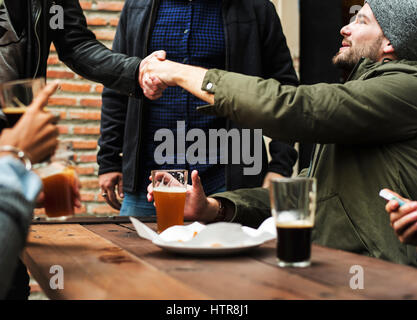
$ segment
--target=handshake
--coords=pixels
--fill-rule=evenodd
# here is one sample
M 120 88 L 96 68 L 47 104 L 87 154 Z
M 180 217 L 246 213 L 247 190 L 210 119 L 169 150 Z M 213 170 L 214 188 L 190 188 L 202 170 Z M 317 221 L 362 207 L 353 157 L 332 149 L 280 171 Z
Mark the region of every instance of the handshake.
M 174 62 L 166 59 L 166 52 L 162 50 L 154 52 L 142 60 L 139 69 L 139 83 L 145 96 L 151 100 L 155 100 L 161 97 L 165 89 L 169 86 L 179 86 L 186 90 L 198 98 L 210 104 L 214 104 L 214 94 L 201 90 L 201 86 L 207 71 L 208 70 L 203 68 Z
M 139 83 L 142 89 L 144 94 L 148 99 L 153 100 L 159 99 L 162 95 L 163 91 L 169 86 L 175 86 L 176 84 L 173 78 L 175 63 L 166 59 L 166 52 L 162 50 L 154 52 L 142 60 L 139 69 Z

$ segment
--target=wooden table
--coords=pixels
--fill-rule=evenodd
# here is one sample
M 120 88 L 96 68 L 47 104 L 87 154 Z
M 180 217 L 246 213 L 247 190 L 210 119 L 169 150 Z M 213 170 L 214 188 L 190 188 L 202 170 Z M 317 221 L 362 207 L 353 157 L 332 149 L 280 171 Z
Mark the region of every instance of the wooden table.
M 387 262 L 346 252 L 313 245 L 312 252 L 312 267 L 302 269 L 280 268 L 276 265 L 275 241 L 271 241 L 251 251 L 239 254 L 220 257 L 200 257 L 179 255 L 166 252 L 155 246 L 150 241 L 139 238 L 131 224 L 119 222 L 94 224 L 94 220 L 87 223 L 61 224 L 32 224 L 27 246 L 23 254 L 23 259 L 30 271 L 50 299 L 136 299 L 179 300 L 240 299 L 244 300 L 273 299 L 417 299 L 417 269 Z M 50 289 L 50 278 L 55 275 L 49 271 L 52 265 L 62 266 L 64 273 L 64 289 Z M 356 275 L 351 273 L 351 267 L 356 265 L 362 266 L 364 274 L 364 289 L 350 289 L 350 279 Z M 155 223 L 147 223 L 150 227 L 155 229 Z

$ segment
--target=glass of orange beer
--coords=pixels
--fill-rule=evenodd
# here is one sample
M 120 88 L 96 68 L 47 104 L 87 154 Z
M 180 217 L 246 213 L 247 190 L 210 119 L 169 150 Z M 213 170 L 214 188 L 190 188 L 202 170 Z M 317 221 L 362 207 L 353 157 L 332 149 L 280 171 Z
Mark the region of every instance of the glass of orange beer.
M 36 173 L 41 177 L 43 184 L 44 199 L 43 204 L 47 216 L 46 220 L 65 220 L 74 215 L 74 207 L 75 197 L 74 192 L 76 180 L 77 178 L 75 168 L 72 159 L 74 154 L 71 147 L 70 143 L 64 142 L 60 142 L 57 150 L 54 156 L 48 161 L 35 166 Z
M 184 221 L 184 209 L 186 196 L 188 177 L 188 171 L 179 169 L 180 170 L 154 170 L 151 172 L 152 178 L 153 194 L 156 208 L 158 233 L 160 233 L 166 229 L 174 225 L 183 225 Z
M 13 127 L 25 112 L 28 105 L 30 105 L 33 99 L 42 89 L 45 85 L 45 78 L 38 78 L 36 79 L 26 79 L 14 81 L 7 82 L 2 84 L 1 87 L 0 103 L 1 103 L 3 113 L 5 114 L 9 127 Z

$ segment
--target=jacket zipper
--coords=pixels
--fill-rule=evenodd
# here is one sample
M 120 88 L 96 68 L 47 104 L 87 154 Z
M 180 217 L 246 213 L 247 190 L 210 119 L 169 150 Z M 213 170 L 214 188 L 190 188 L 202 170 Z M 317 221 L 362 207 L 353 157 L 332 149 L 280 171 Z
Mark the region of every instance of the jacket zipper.
M 36 76 L 38 72 L 40 64 L 41 56 L 41 45 L 39 36 L 37 32 L 37 28 L 38 24 L 41 14 L 41 10 L 38 10 L 36 20 L 35 18 L 35 22 L 34 31 L 37 42 L 38 48 L 38 55 L 37 64 L 33 78 L 36 78 Z
M 139 156 L 142 137 L 143 114 L 144 100 L 142 96 L 142 108 L 140 108 L 138 132 L 138 143 L 136 155 L 136 168 L 134 176 L 133 192 L 137 192 L 138 179 L 138 175 L 140 163 Z M 143 56 L 147 56 L 148 46 L 150 38 L 151 28 L 154 22 L 156 14 L 156 9 L 159 5 L 159 0 L 153 0 L 152 3 L 149 22 L 147 27 L 146 40 L 144 47 Z
M 313 154 L 310 167 L 308 171 L 307 177 L 312 177 L 315 169 L 316 169 L 317 163 L 320 155 L 323 149 L 321 144 L 316 144 L 316 145 L 313 151 Z M 365 59 L 366 58 L 361 58 L 357 64 L 356 64 L 346 81 L 347 83 L 351 79 L 358 69 L 359 67 Z M 317 148 L 317 153 L 316 151 Z

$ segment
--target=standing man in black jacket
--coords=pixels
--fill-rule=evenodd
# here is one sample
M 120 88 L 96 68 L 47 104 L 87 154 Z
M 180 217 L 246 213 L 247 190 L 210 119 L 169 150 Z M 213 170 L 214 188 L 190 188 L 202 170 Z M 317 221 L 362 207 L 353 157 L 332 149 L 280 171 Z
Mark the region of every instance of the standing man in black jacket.
M 267 0 L 228 0 L 207 2 L 199 0 L 188 1 L 164 0 L 147 0 L 141 1 L 127 0 L 121 15 L 115 40 L 113 46 L 113 50 L 132 56 L 146 57 L 158 50 L 165 50 L 169 58 L 183 63 L 208 65 L 250 75 L 276 79 L 289 85 L 297 85 L 298 81 L 278 16 L 272 3 Z M 154 214 L 153 205 L 146 202 L 146 189 L 150 169 L 171 168 L 176 165 L 157 165 L 154 159 L 155 142 L 154 138 L 157 128 L 167 128 L 175 132 L 175 121 L 183 120 L 187 129 L 200 128 L 206 131 L 221 128 L 228 130 L 238 127 L 224 119 L 207 119 L 196 114 L 195 108 L 201 103 L 181 91 L 171 92 L 168 99 L 159 99 L 157 94 L 144 92 L 145 98 L 124 97 L 110 88 L 105 88 L 102 96 L 103 100 L 101 124 L 100 150 L 98 155 L 99 171 L 99 183 L 108 203 L 114 208 L 121 209 L 121 215 L 145 215 Z M 176 167 L 199 170 L 207 193 L 218 191 L 221 187 L 231 191 L 237 188 L 261 186 L 271 175 L 278 174 L 285 176 L 291 175 L 297 154 L 292 146 L 274 140 L 270 145 L 272 160 L 268 165 L 266 150 L 263 141 L 256 141 L 262 145 L 262 174 L 251 176 L 243 176 L 243 165 L 192 165 L 187 163 Z M 124 196 L 122 207 L 116 196 L 116 185 L 120 196 Z M 173 104 L 181 105 L 181 112 L 175 113 Z
M 53 41 L 61 61 L 77 73 L 90 80 L 100 82 L 122 94 L 132 96 L 139 95 L 138 70 L 141 59 L 113 52 L 97 41 L 94 34 L 87 27 L 86 20 L 78 0 L 5 0 L 0 7 L 0 82 L 9 81 L 26 78 L 45 77 L 50 46 Z M 12 287 L 5 299 L 27 299 L 30 292 L 28 275 L 24 264 L 19 262 L 14 278 Z M 52 28 L 50 22 L 56 12 L 50 8 L 57 5 L 61 6 L 63 14 L 63 29 Z M 0 110 L 0 131 L 2 119 Z

